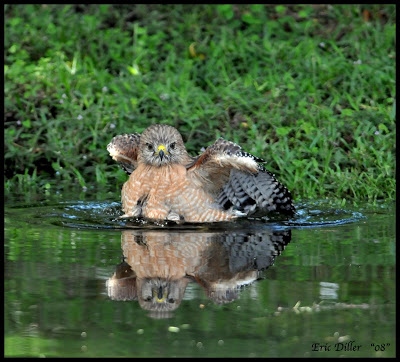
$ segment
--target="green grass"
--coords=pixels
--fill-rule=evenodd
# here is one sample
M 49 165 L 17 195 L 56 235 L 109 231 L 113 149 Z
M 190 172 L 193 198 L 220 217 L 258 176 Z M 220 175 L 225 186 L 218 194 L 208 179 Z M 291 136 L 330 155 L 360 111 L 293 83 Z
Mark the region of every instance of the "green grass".
M 71 186 L 108 188 L 118 193 L 126 176 L 107 155 L 106 146 L 113 136 L 121 133 L 140 132 L 152 123 L 168 123 L 179 128 L 192 156 L 220 136 L 242 145 L 245 150 L 265 159 L 268 168 L 292 191 L 296 199 L 324 198 L 374 201 L 395 199 L 395 23 L 395 5 L 277 5 L 5 5 L 5 192 L 34 188 L 44 190 Z

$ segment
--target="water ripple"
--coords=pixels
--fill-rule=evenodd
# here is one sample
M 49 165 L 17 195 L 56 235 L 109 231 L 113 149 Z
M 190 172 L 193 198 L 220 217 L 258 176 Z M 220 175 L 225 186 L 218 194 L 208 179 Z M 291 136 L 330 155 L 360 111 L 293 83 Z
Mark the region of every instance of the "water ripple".
M 209 224 L 192 224 L 186 223 L 179 225 L 173 222 L 152 222 L 141 219 L 120 219 L 122 212 L 120 203 L 116 202 L 82 201 L 65 201 L 52 204 L 44 203 L 33 205 L 20 205 L 6 209 L 6 217 L 15 217 L 22 221 L 74 228 L 99 229 L 177 229 L 193 230 L 216 229 L 264 228 L 284 229 L 289 228 L 311 228 L 345 224 L 359 221 L 366 218 L 359 210 L 330 207 L 322 202 L 304 203 L 297 205 L 297 212 L 295 216 L 289 219 L 284 219 L 275 217 L 253 218 L 244 218 L 231 222 L 225 222 Z

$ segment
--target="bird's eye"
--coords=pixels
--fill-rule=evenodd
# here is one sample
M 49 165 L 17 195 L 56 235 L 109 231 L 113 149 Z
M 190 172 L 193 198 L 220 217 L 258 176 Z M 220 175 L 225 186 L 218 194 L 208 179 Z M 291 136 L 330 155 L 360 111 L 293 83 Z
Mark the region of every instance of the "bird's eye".
M 170 148 L 170 149 L 174 150 L 176 148 L 176 144 L 175 142 L 171 143 Z
M 153 146 L 149 143 L 145 144 L 147 145 L 147 149 L 150 151 L 154 150 L 153 149 Z
M 172 298 L 169 298 L 168 301 L 169 303 L 173 303 L 176 301 Z
M 150 300 L 151 302 L 152 298 L 151 296 L 147 296 L 149 297 L 145 298 L 145 301 L 149 302 Z

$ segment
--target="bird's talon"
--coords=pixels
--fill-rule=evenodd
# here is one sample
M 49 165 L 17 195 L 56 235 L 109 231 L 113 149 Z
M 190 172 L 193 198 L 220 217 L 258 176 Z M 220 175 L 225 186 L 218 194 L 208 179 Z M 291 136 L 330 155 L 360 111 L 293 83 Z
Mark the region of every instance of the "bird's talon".
M 183 219 L 183 217 L 182 217 L 178 214 L 174 212 L 171 212 L 167 215 L 166 220 L 173 221 L 177 222 L 178 223 L 182 221 Z

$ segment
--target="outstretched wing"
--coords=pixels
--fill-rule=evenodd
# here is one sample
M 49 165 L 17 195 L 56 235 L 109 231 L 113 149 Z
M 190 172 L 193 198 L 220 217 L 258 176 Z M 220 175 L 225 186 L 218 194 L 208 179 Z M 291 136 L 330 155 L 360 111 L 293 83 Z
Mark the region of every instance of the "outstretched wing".
M 193 181 L 204 188 L 209 193 L 216 196 L 229 179 L 231 169 L 237 169 L 251 174 L 257 172 L 258 166 L 258 162 L 263 162 L 263 160 L 256 157 L 243 151 L 240 146 L 232 142 L 219 138 L 216 142 L 208 147 L 202 154 L 195 158 L 193 162 L 187 165 L 188 174 L 192 177 Z
M 140 133 L 135 133 L 133 134 L 125 134 L 114 137 L 108 145 L 107 149 L 113 159 L 118 162 L 125 171 L 129 174 L 133 172 L 137 166 L 137 161 L 139 144 L 140 140 Z
M 221 208 L 228 209 L 233 206 L 247 214 L 266 214 L 270 212 L 277 212 L 290 215 L 294 214 L 295 210 L 292 201 L 291 195 L 287 188 L 276 180 L 275 176 L 259 164 L 265 161 L 242 150 L 240 146 L 234 143 L 220 138 L 214 144 L 210 146 L 188 166 L 188 173 L 196 183 L 202 187 L 216 199 L 216 202 Z
M 249 215 L 262 216 L 271 212 L 275 212 L 287 215 L 293 215 L 295 211 L 290 191 L 284 185 L 277 181 L 274 175 L 259 164 L 259 169 L 257 173 L 251 174 L 236 170 L 231 171 L 229 180 L 224 186 L 217 198 L 217 204 L 227 209 L 233 206 Z

